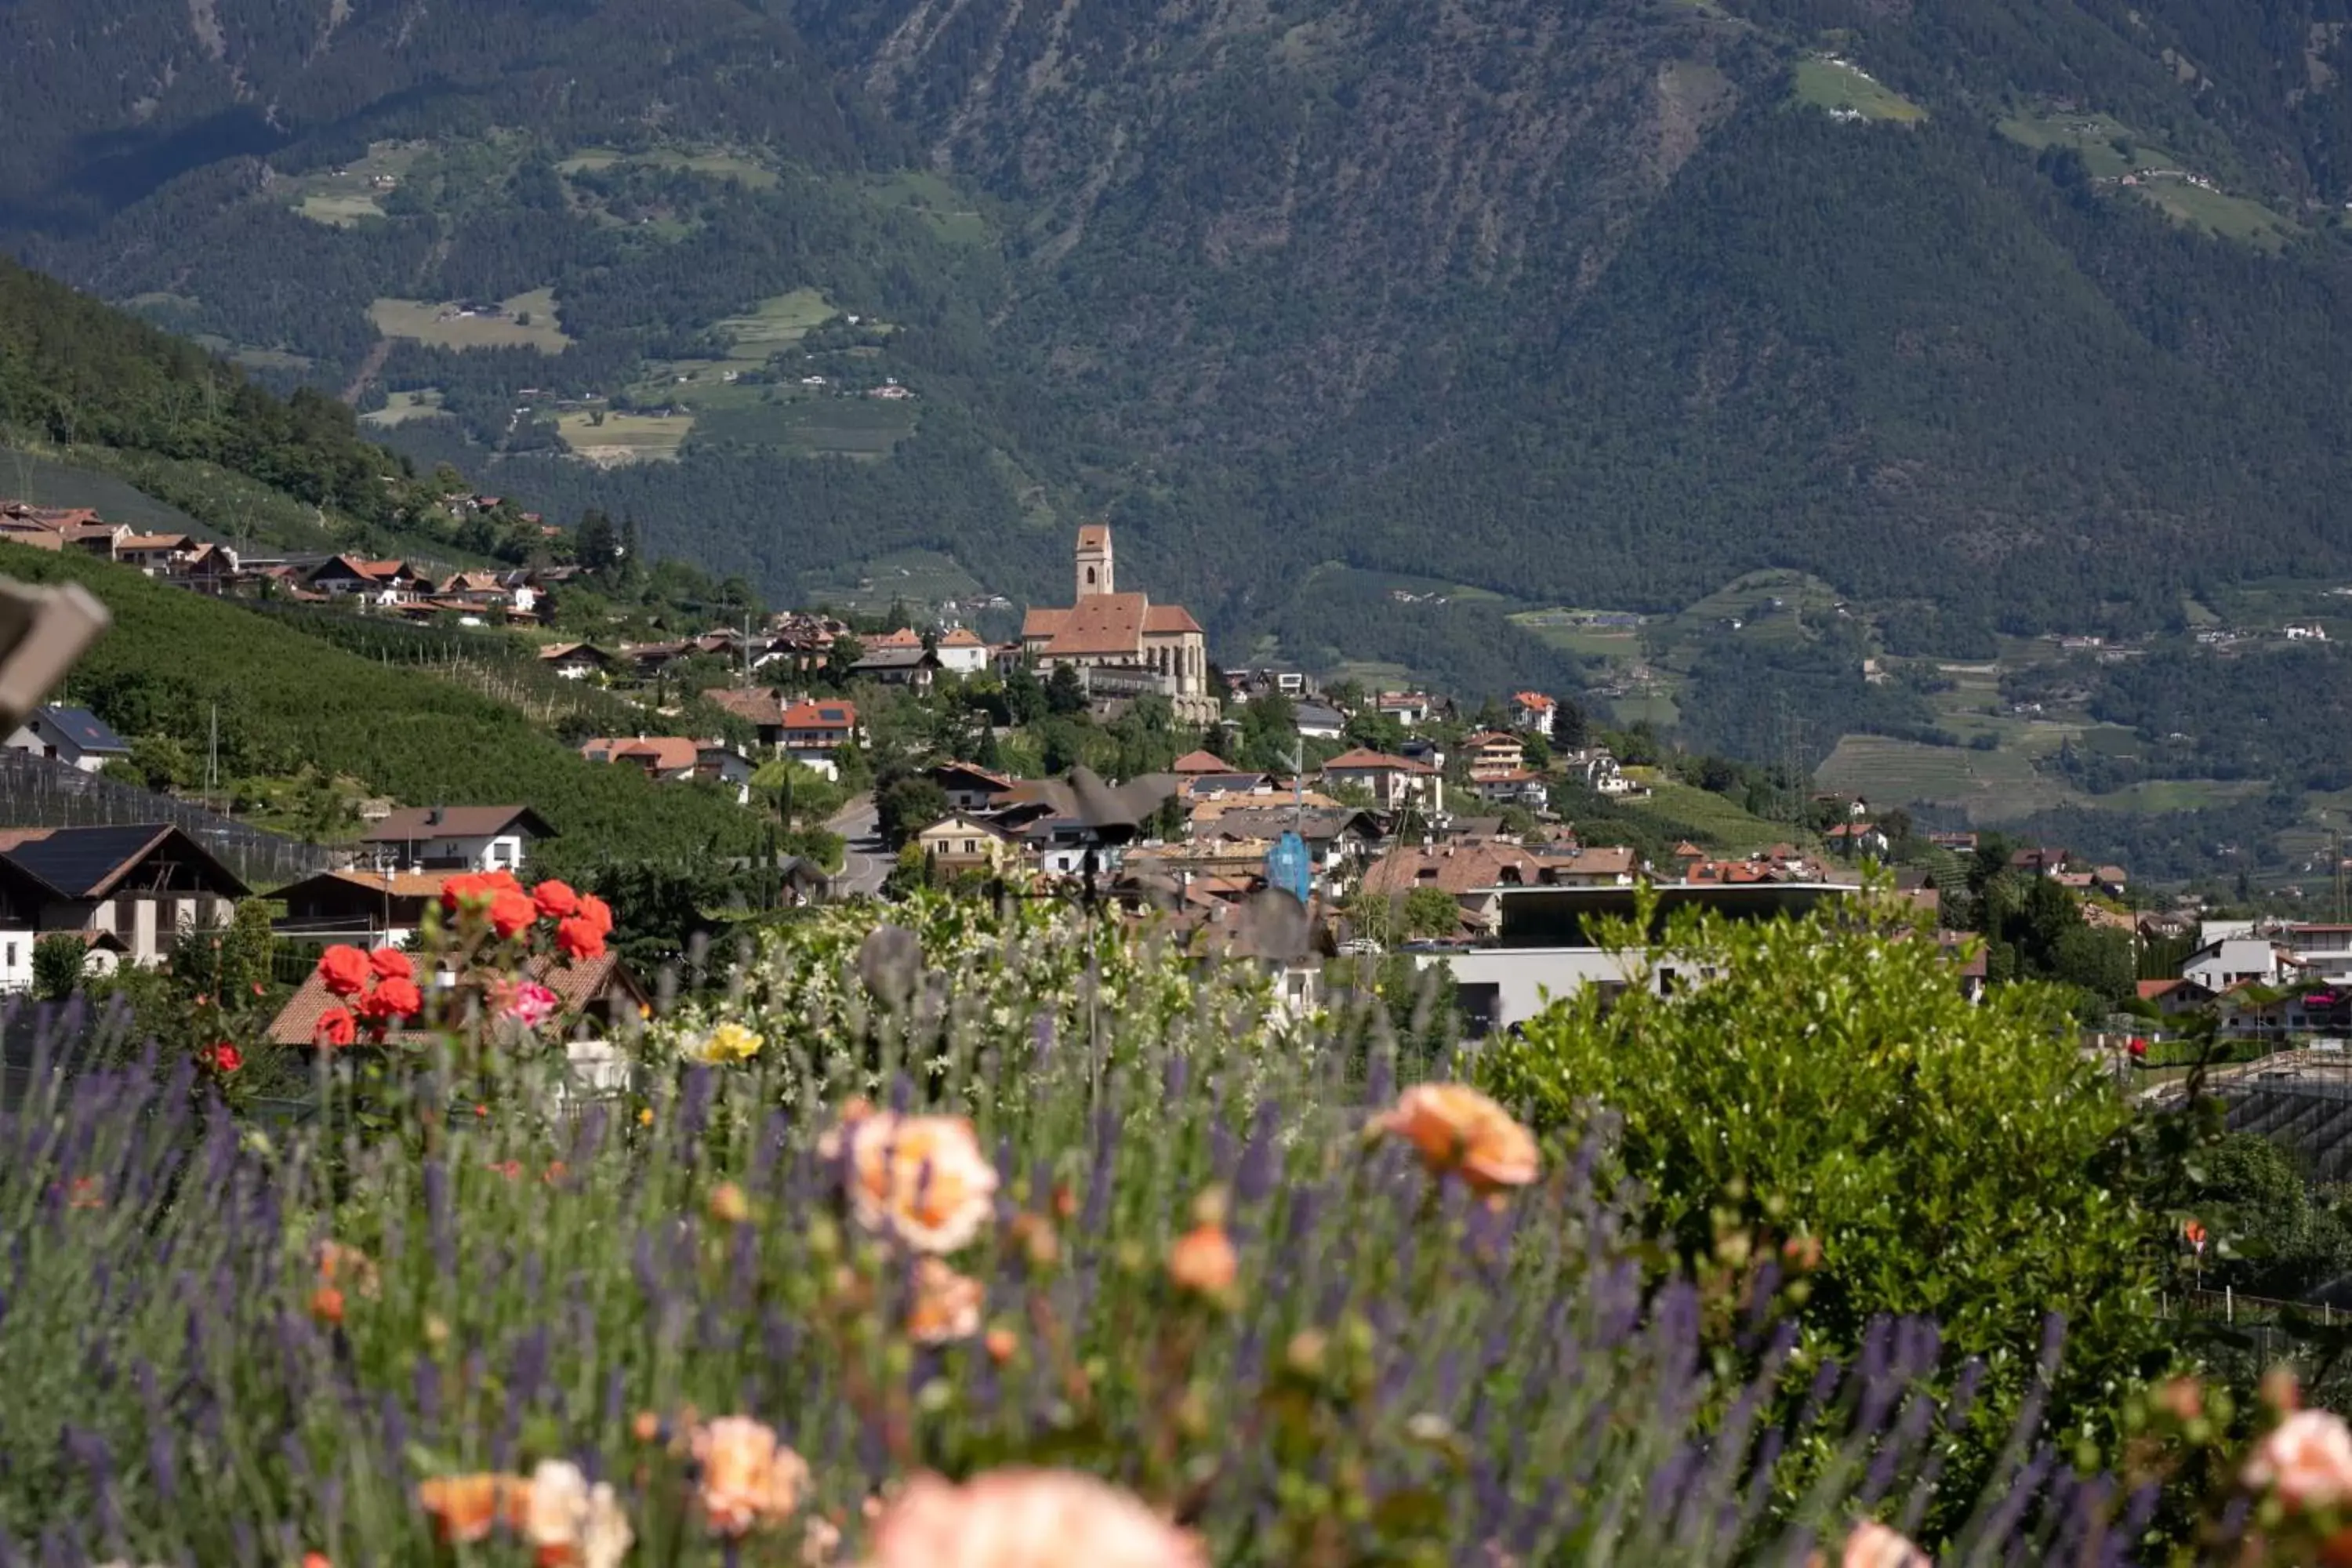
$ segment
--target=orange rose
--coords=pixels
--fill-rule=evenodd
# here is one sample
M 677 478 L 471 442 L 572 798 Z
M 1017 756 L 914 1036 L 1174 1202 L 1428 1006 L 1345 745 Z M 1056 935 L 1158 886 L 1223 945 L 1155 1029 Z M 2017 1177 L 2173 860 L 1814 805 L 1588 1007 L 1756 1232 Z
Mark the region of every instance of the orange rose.
M 559 922 L 556 932 L 556 945 L 570 959 L 576 962 L 584 962 L 603 956 L 605 950 L 604 932 L 583 916 L 573 916 Z
M 960 1488 L 930 1475 L 915 1479 L 885 1508 L 875 1529 L 866 1568 L 1207 1568 L 1209 1556 L 1198 1538 L 1163 1520 L 1135 1498 L 1089 1476 L 1067 1471 L 1007 1469 L 981 1474 Z
M 342 1007 L 332 1007 L 321 1013 L 314 1030 L 314 1043 L 331 1047 L 344 1047 L 352 1044 L 356 1037 L 356 1022 L 351 1011 Z
M 1539 1173 L 1539 1159 L 1533 1136 L 1491 1099 L 1464 1085 L 1419 1085 L 1405 1090 L 1393 1110 L 1372 1121 L 1374 1131 L 1400 1137 L 1412 1145 L 1433 1175 L 1458 1174 L 1475 1190 L 1484 1192 L 1531 1184 Z
M 373 1022 L 383 1023 L 413 1016 L 422 1009 L 423 999 L 417 986 L 411 981 L 404 979 L 389 979 L 380 982 L 362 1001 L 358 1010 L 361 1016 Z
M 568 885 L 560 880 L 551 879 L 541 882 L 532 889 L 531 897 L 538 912 L 546 918 L 559 920 L 572 916 L 580 907 L 579 896 Z
M 358 948 L 343 944 L 327 947 L 317 962 L 316 972 L 329 991 L 339 996 L 349 997 L 356 994 L 365 988 L 370 972 L 368 955 Z
M 538 911 L 531 900 L 520 892 L 511 890 L 497 893 L 488 905 L 488 917 L 493 930 L 501 940 L 510 939 L 530 926 L 538 917 Z
M 739 1538 L 756 1527 L 773 1526 L 792 1517 L 809 1479 L 809 1468 L 798 1454 L 780 1442 L 772 1427 L 746 1416 L 719 1417 L 695 1430 L 691 1450 L 701 1469 L 700 1498 L 709 1530 L 719 1535 Z
M 914 1291 L 907 1323 L 908 1335 L 919 1343 L 936 1345 L 968 1339 L 979 1332 L 985 1289 L 978 1280 L 960 1273 L 939 1258 L 925 1257 L 917 1263 L 914 1278 Z
M 1222 1226 L 1205 1223 L 1179 1238 L 1171 1247 L 1166 1265 L 1171 1280 L 1181 1289 L 1205 1296 L 1219 1296 L 1232 1289 L 1237 1277 L 1238 1260 L 1233 1244 Z
M 590 894 L 580 896 L 577 913 L 602 935 L 609 935 L 614 928 L 614 919 L 609 906 L 599 897 Z
M 436 1538 L 446 1543 L 470 1543 L 484 1540 L 497 1524 L 520 1531 L 527 1521 L 530 1503 L 529 1483 L 518 1474 L 477 1473 L 430 1479 L 421 1483 L 417 1490 L 418 1506 L 433 1520 Z
M 830 1130 L 820 1142 L 820 1153 L 834 1160 L 848 1150 L 850 1197 L 858 1221 L 871 1230 L 891 1230 L 914 1250 L 935 1254 L 953 1252 L 973 1240 L 991 1215 L 998 1174 L 981 1152 L 971 1123 L 965 1118 L 940 1116 L 900 1117 L 890 1113 L 873 1113 Z
M 370 955 L 370 969 L 379 980 L 414 980 L 414 968 L 409 956 L 399 949 L 386 946 L 375 949 Z

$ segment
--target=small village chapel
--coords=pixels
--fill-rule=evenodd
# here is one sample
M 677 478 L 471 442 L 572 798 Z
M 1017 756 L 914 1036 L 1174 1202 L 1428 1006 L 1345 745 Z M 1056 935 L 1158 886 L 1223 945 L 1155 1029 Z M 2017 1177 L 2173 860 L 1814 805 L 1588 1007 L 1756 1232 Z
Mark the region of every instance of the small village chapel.
M 1147 594 L 1116 590 L 1111 530 L 1106 523 L 1081 526 L 1075 553 L 1075 603 L 1068 608 L 1032 607 L 1027 613 L 1022 633 L 1023 652 L 1043 671 L 1070 665 L 1093 695 L 1116 696 L 1157 691 L 1171 699 L 1179 720 L 1201 724 L 1215 719 L 1220 705 L 1211 693 L 1203 630 L 1182 606 L 1153 604 Z

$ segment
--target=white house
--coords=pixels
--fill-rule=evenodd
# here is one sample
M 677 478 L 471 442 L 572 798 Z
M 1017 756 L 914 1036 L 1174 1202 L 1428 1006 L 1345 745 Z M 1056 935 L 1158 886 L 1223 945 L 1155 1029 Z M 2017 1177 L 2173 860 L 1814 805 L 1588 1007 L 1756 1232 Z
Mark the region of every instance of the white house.
M 2281 980 L 2284 971 L 2277 947 L 2267 938 L 2238 937 L 2219 939 L 2196 952 L 2183 965 L 2180 977 L 2199 983 L 2215 994 L 2245 982 L 2272 985 Z
M 947 632 L 937 639 L 934 650 L 942 672 L 964 676 L 978 674 L 987 670 L 992 661 L 991 647 L 967 628 L 958 627 Z
M 363 858 L 372 855 L 382 867 L 392 869 L 475 871 L 520 868 L 532 840 L 553 836 L 551 828 L 534 810 L 521 805 L 411 807 L 394 811 L 371 827 L 362 837 Z
M 130 746 L 93 714 L 83 709 L 45 706 L 36 710 L 6 742 L 8 748 L 65 763 L 81 772 L 97 773 L 110 759 L 128 756 Z
M 1331 759 L 1323 765 L 1322 776 L 1328 784 L 1357 786 L 1367 790 L 1379 808 L 1392 811 L 1409 803 L 1416 803 L 1433 813 L 1444 810 L 1443 776 L 1437 768 L 1408 759 L 1360 748 Z

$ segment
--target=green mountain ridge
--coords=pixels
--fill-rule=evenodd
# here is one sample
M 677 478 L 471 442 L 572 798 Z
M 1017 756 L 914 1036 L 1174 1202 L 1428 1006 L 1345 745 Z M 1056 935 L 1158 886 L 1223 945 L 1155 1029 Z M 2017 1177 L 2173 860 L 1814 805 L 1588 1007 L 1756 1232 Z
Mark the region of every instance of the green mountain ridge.
M 2158 629 L 2211 584 L 2352 567 L 2330 463 L 2352 427 L 2329 346 L 2352 321 L 2344 21 L 2336 0 L 2282 0 L 2246 15 L 2172 0 L 1979 0 L 1899 8 L 1856 0 L 1495 0 L 1426 15 L 1366 0 L 1287 0 L 1257 8 L 866 0 L 488 0 L 456 18 L 385 0 L 20 1 L 0 23 L 0 84 L 42 113 L 0 160 L 0 241 L 78 284 L 239 349 L 262 378 L 402 403 L 385 438 L 565 516 L 591 503 L 639 518 L 648 543 L 791 595 L 896 551 L 936 552 L 1016 597 L 1058 594 L 1071 522 L 1109 514 L 1137 580 L 1201 613 L 1228 658 L 1263 651 L 1312 664 L 1402 663 L 1466 691 L 1584 680 L 1585 668 L 1471 600 L 1428 607 L 1328 595 L 1327 565 L 1471 584 L 1513 601 L 1675 610 L 1754 568 L 1800 568 L 1868 603 L 1909 651 L 1979 654 L 1995 633 Z M 551 323 L 455 314 L 460 303 L 545 298 Z M 895 405 L 857 395 L 889 378 L 913 394 Z M 559 455 L 562 445 L 601 447 L 608 469 Z

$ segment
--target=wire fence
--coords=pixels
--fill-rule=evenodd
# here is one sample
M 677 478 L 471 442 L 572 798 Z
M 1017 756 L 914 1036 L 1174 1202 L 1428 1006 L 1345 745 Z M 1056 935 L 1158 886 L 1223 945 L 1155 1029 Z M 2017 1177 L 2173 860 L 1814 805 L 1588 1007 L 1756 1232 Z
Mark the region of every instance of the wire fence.
M 62 827 L 170 824 L 189 834 L 248 884 L 260 889 L 275 888 L 328 869 L 339 860 L 336 851 L 244 824 L 199 805 L 108 778 L 25 752 L 0 747 L 0 827 Z

